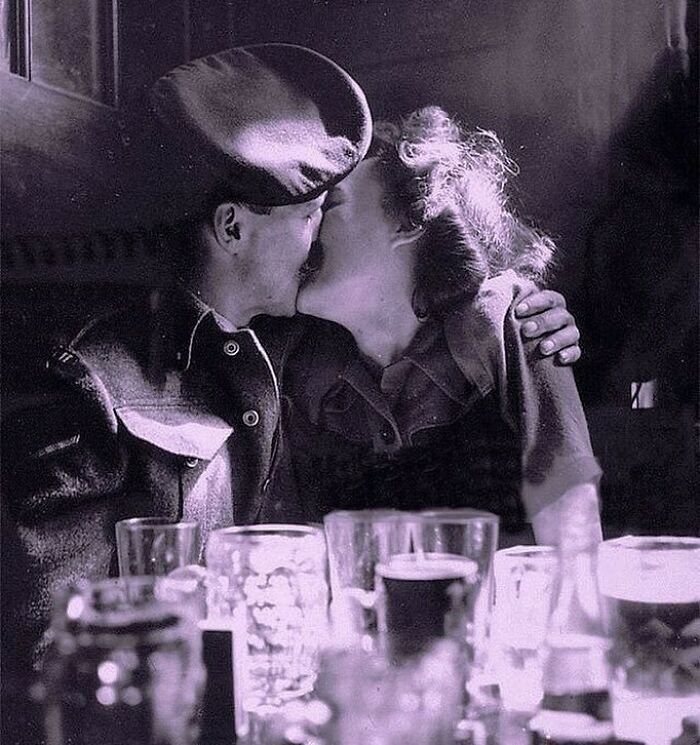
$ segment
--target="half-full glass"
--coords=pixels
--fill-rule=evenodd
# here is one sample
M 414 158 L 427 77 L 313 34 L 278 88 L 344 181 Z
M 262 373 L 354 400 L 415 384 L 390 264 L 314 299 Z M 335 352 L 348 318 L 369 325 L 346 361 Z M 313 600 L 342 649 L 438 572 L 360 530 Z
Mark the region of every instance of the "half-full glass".
M 473 605 L 476 597 L 478 570 L 475 562 L 462 556 L 442 553 L 414 553 L 391 556 L 388 561 L 377 565 L 376 572 L 378 626 L 383 648 L 392 660 L 399 662 L 423 653 L 433 644 L 444 639 L 451 639 L 457 646 L 464 671 L 468 663 L 467 632 L 473 613 Z
M 488 657 L 488 647 L 493 597 L 493 564 L 498 541 L 499 518 L 494 514 L 485 511 L 466 509 L 429 510 L 419 513 L 419 520 L 415 529 L 414 542 L 415 552 L 454 554 L 468 558 L 476 563 L 478 570 L 473 608 L 473 617 L 468 620 L 467 639 L 470 649 L 473 674 L 478 675 L 486 668 Z
M 233 661 L 236 731 L 240 742 L 257 743 L 262 741 L 267 720 L 276 715 L 285 703 L 310 693 L 316 678 L 319 651 L 326 640 L 328 591 L 325 576 L 325 543 L 322 531 L 317 528 L 293 525 L 257 525 L 216 530 L 209 535 L 206 551 L 206 563 L 211 576 L 207 601 L 208 609 L 207 624 L 212 628 L 231 628 L 233 636 Z
M 411 546 L 411 527 L 415 517 L 408 513 L 392 510 L 335 511 L 325 517 L 324 524 L 328 553 L 331 593 L 331 615 L 335 642 L 341 645 L 358 646 L 366 650 L 373 648 L 377 630 L 375 582 L 375 568 L 377 564 L 388 560 L 391 555 L 408 553 Z
M 127 519 L 117 522 L 116 530 L 117 551 L 120 577 L 149 575 L 164 576 L 179 568 L 198 563 L 200 556 L 200 533 L 198 523 L 191 521 L 181 521 L 164 517 L 143 517 Z
M 553 592 L 557 577 L 558 559 L 556 549 L 548 546 L 517 546 L 497 551 L 495 555 L 495 605 L 492 629 L 492 648 L 502 702 L 507 710 L 534 711 L 542 699 L 542 649 L 549 619 Z
M 599 581 L 601 593 L 608 607 L 613 643 L 613 718 L 617 737 L 641 740 L 652 745 L 667 745 L 680 734 L 683 716 L 697 715 L 700 707 L 700 537 L 642 537 L 629 536 L 604 542 L 599 548 Z

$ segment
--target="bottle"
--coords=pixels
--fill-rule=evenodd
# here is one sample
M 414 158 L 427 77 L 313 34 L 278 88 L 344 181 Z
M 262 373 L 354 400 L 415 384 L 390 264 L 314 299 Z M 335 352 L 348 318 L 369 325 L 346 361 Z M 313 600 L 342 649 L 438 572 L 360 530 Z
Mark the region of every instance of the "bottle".
M 613 736 L 609 688 L 611 677 L 609 659 L 610 641 L 607 635 L 603 604 L 598 590 L 596 564 L 599 531 L 597 515 L 591 515 L 590 500 L 571 501 L 562 512 L 566 519 L 562 520 L 559 571 L 543 653 L 543 698 L 539 715 L 530 724 L 534 743 L 581 742 L 608 742 Z

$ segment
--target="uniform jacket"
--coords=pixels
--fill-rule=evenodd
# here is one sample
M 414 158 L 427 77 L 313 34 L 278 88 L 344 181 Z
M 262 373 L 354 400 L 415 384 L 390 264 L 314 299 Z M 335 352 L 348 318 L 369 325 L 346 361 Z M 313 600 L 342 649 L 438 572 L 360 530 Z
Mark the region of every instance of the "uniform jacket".
M 114 526 L 117 520 L 134 516 L 157 515 L 198 519 L 205 534 L 217 527 L 263 521 L 294 522 L 300 519 L 285 453 L 280 399 L 281 371 L 286 352 L 294 343 L 296 325 L 292 319 L 262 319 L 254 328 L 227 331 L 222 318 L 183 289 L 153 291 L 149 307 L 131 306 L 91 323 L 49 358 L 40 401 L 3 417 L 2 461 L 3 553 L 2 559 L 4 672 L 26 672 L 27 661 L 45 629 L 54 592 L 77 578 L 102 578 L 116 573 Z

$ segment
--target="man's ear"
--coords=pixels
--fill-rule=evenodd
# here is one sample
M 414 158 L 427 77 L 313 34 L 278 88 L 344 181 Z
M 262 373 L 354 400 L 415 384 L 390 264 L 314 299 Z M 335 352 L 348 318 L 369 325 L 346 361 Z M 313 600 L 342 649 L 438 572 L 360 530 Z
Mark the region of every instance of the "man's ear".
M 228 246 L 241 239 L 241 219 L 243 218 L 242 209 L 240 206 L 230 202 L 226 202 L 218 205 L 213 216 L 213 229 L 218 243 L 223 246 Z

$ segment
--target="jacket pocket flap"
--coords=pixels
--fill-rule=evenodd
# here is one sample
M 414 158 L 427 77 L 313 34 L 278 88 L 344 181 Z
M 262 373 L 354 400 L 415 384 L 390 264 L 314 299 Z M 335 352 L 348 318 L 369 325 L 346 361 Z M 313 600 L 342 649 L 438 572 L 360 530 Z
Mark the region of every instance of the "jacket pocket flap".
M 210 460 L 233 433 L 233 427 L 222 419 L 213 415 L 183 407 L 129 407 L 117 407 L 116 412 L 119 419 L 130 433 L 137 438 L 150 443 L 163 450 L 182 456 Z

